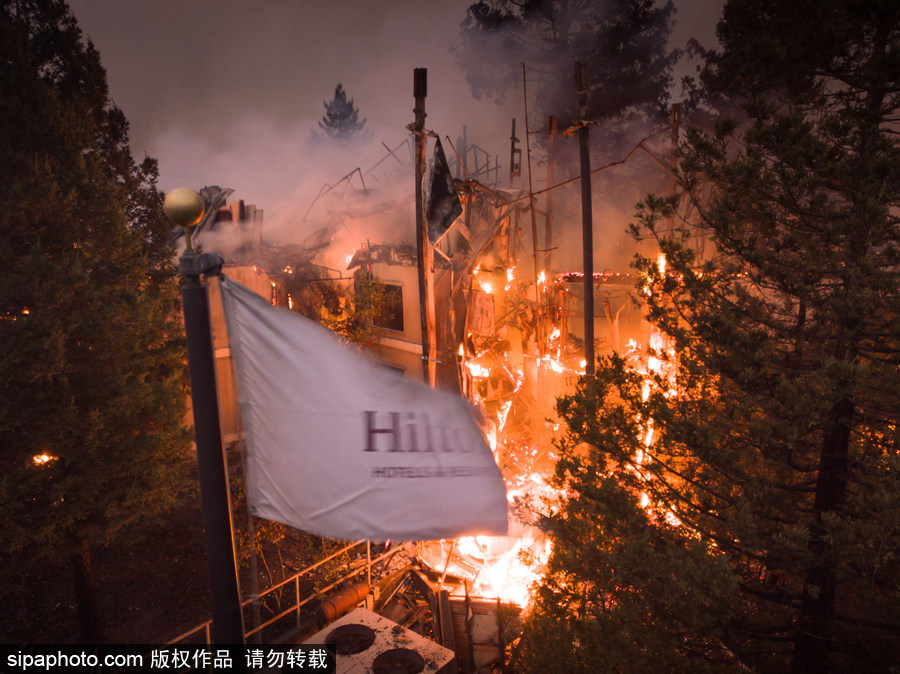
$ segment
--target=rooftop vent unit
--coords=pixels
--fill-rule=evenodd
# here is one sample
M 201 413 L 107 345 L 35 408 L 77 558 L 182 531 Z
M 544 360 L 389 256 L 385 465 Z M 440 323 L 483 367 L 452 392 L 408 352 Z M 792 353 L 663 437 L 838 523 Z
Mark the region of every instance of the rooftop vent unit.
M 392 674 L 399 671 L 408 674 L 419 672 L 427 674 L 456 674 L 457 666 L 454 652 L 377 614 L 362 608 L 357 608 L 313 635 L 304 643 L 308 645 L 333 645 L 336 650 L 336 674 Z

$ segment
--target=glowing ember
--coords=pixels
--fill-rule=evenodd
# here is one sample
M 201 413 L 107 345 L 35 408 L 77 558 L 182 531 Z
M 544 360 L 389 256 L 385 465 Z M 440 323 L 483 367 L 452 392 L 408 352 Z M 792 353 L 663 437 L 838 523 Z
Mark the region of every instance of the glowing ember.
M 652 444 L 654 436 L 654 430 L 652 420 L 648 420 L 646 425 L 646 429 L 645 436 L 643 442 L 645 446 L 649 448 Z
M 482 540 L 486 537 L 480 536 L 468 536 L 457 539 L 456 544 L 456 549 L 460 554 L 478 557 L 483 557 L 485 546 Z
M 488 294 L 493 294 L 493 289 L 491 283 L 487 281 L 480 282 L 480 286 L 483 291 Z
M 490 376 L 490 371 L 486 368 L 480 364 L 475 362 L 467 362 L 466 365 L 473 377 L 480 378 L 485 378 Z
M 667 397 L 673 393 L 675 382 L 674 350 L 668 338 L 658 330 L 651 327 L 650 338 L 650 348 L 646 351 L 633 340 L 629 340 L 626 358 L 635 370 L 643 375 L 642 390 L 642 401 L 647 402 L 658 379 L 662 378 L 666 383 L 666 387 L 661 393 Z M 651 451 L 655 438 L 655 430 L 652 419 L 642 420 L 643 430 L 642 443 L 646 450 L 637 450 L 634 458 L 633 471 L 647 481 L 651 479 L 642 469 Z M 647 493 L 641 492 L 639 496 L 640 506 L 664 518 L 666 522 L 674 526 L 680 526 L 681 522 L 673 512 L 660 504 L 652 504 Z M 661 273 L 665 272 L 665 256 L 661 253 L 657 261 Z
M 498 597 L 502 600 L 524 607 L 529 603 L 529 587 L 541 578 L 551 551 L 551 542 L 543 537 L 526 537 L 517 539 L 509 550 L 484 568 L 473 586 L 476 592 L 480 591 L 485 596 Z
M 561 363 L 557 359 L 547 356 L 541 359 L 552 371 L 557 373 L 561 373 L 565 372 L 565 370 Z
M 512 399 L 503 404 L 498 414 L 498 425 L 501 429 L 505 425 L 508 415 L 512 406 Z
M 492 453 L 496 461 L 497 455 L 498 444 L 497 431 L 496 427 L 490 427 L 486 432 L 486 439 L 488 443 Z
M 58 458 L 45 453 L 41 453 L 43 454 L 33 456 L 32 459 L 36 466 L 44 466 Z

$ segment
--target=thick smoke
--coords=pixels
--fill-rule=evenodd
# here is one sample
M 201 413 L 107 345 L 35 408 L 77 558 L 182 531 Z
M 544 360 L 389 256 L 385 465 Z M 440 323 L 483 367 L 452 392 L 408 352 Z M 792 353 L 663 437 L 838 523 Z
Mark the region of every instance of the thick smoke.
M 136 157 L 146 153 L 159 159 L 162 190 L 182 185 L 198 188 L 211 183 L 235 188 L 234 196 L 265 210 L 265 237 L 300 242 L 311 230 L 301 219 L 318 191 L 358 167 L 365 171 L 386 154 L 383 143 L 393 148 L 411 136 L 405 126 L 413 121 L 413 68 L 428 68 L 427 127 L 455 139 L 466 124 L 470 135 L 502 156 L 509 115 L 486 102 L 474 102 L 449 52 L 468 4 L 465 0 L 446 0 L 424 3 L 413 0 L 362 4 L 348 0 L 319 3 L 231 1 L 213 6 L 205 3 L 74 0 L 71 7 L 85 34 L 95 42 L 108 73 L 111 95 L 130 120 L 132 146 Z M 307 140 L 324 113 L 323 100 L 331 99 L 336 83 L 341 81 L 372 132 L 372 140 L 349 153 L 312 147 Z M 413 175 L 397 191 L 413 193 Z
M 470 6 L 462 26 L 462 44 L 455 54 L 474 96 L 509 104 L 514 96 L 522 96 L 523 77 L 527 82 L 532 181 L 535 192 L 547 188 L 548 116 L 553 114 L 563 135 L 553 138 L 553 184 L 580 176 L 580 164 L 576 128 L 579 118 L 574 61 L 587 62 L 587 119 L 591 120 L 591 169 L 617 164 L 593 176 L 594 271 L 627 271 L 634 253 L 656 254 L 636 243 L 626 229 L 634 219 L 635 204 L 650 192 L 665 193 L 670 189 L 669 174 L 661 164 L 672 164 L 672 131 L 669 118 L 669 104 L 681 100 L 680 80 L 693 66 L 680 51 L 691 37 L 709 38 L 722 4 L 716 0 L 680 3 L 684 20 L 679 31 L 675 5 L 664 0 L 653 2 L 617 0 L 606 2 L 506 2 L 502 0 L 484 0 Z M 581 269 L 582 223 L 580 185 L 577 181 L 553 192 L 553 267 L 560 271 Z M 523 186 L 528 173 L 524 121 L 519 113 L 517 132 L 523 152 Z M 538 198 L 538 209 L 547 208 L 546 197 Z
M 564 126 L 580 117 L 613 122 L 638 111 L 650 116 L 665 109 L 671 80 L 671 69 L 679 53 L 667 43 L 675 9 L 671 0 L 613 0 L 606 2 L 570 2 L 566 0 L 482 0 L 470 6 L 462 26 L 462 46 L 455 54 L 476 97 L 487 96 L 499 101 L 505 100 L 510 83 L 520 77 L 523 63 L 530 71 L 537 107 L 543 116 L 554 114 Z M 579 111 L 574 96 L 574 64 L 581 61 L 590 74 L 584 81 L 586 114 Z
M 412 69 L 428 68 L 427 128 L 456 142 L 465 126 L 468 141 L 479 145 L 502 162 L 501 186 L 507 187 L 510 125 L 514 116 L 521 131 L 524 123 L 521 77 L 515 78 L 503 106 L 475 98 L 450 49 L 460 49 L 460 25 L 472 0 L 398 1 L 365 4 L 344 0 L 322 3 L 240 0 L 214 5 L 166 0 L 71 0 L 72 9 L 86 35 L 95 42 L 108 73 L 111 95 L 130 120 L 132 147 L 138 159 L 145 153 L 160 159 L 161 187 L 219 185 L 235 188 L 233 197 L 265 210 L 263 235 L 269 240 L 298 244 L 331 221 L 321 201 L 308 213 L 317 193 L 358 169 L 364 173 L 399 145 L 412 139 L 406 126 L 413 121 Z M 391 205 L 411 198 L 414 189 L 412 172 L 379 182 L 374 174 L 363 176 L 380 216 L 366 220 L 346 218 L 341 222 L 347 246 L 409 238 L 412 212 Z M 331 99 L 337 82 L 342 82 L 373 135 L 369 141 L 349 151 L 311 146 L 308 138 L 324 113 L 323 100 Z M 626 226 L 635 198 L 597 182 L 597 243 L 617 238 Z M 578 186 L 559 189 L 554 201 L 558 232 L 579 231 Z M 562 155 L 574 139 L 560 138 L 556 181 L 577 173 L 577 163 Z M 533 147 L 534 189 L 545 187 L 542 146 L 535 135 Z M 529 90 L 529 121 L 533 130 L 545 127 L 534 91 Z M 581 245 L 559 235 L 560 255 Z M 348 195 L 362 187 L 357 175 L 345 181 Z M 595 165 L 616 153 L 597 146 Z M 607 216 L 609 200 L 623 216 Z M 600 258 L 619 244 L 605 244 Z M 525 173 L 513 186 L 524 186 Z

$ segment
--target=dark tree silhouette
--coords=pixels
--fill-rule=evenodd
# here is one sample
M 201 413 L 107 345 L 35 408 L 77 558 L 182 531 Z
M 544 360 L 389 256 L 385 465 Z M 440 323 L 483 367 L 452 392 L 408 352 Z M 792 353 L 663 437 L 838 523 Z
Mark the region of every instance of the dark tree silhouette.
M 322 120 L 317 123 L 325 138 L 341 144 L 349 144 L 357 141 L 369 139 L 370 133 L 365 128 L 366 118 L 359 120 L 359 110 L 354 104 L 353 99 L 349 99 L 341 83 L 337 83 L 334 96 L 331 101 L 323 101 L 325 111 Z
M 588 95 L 588 115 L 591 120 L 613 120 L 640 111 L 648 115 L 665 114 L 672 69 L 678 52 L 668 50 L 667 43 L 674 8 L 670 0 L 658 6 L 654 0 L 615 0 L 603 3 L 587 0 L 480 0 L 469 7 L 462 25 L 462 46 L 457 52 L 457 59 L 476 98 L 487 96 L 503 102 L 510 86 L 522 80 L 522 62 L 527 66 L 540 113 L 557 115 L 561 125 L 568 125 L 575 117 L 574 62 L 579 60 L 587 64 L 591 83 Z
M 38 564 L 49 556 L 71 559 L 83 641 L 99 641 L 102 636 L 93 590 L 90 550 L 117 541 L 143 518 L 152 518 L 173 499 L 189 448 L 189 432 L 184 426 L 185 392 L 183 335 L 176 277 L 154 159 L 137 165 L 129 152 L 126 117 L 111 104 L 99 55 L 82 34 L 66 4 L 60 0 L 3 0 L 0 4 L 0 284 L 0 513 L 0 567 L 6 575 Z M 16 583 L 4 574 L 3 590 L 17 590 Z
M 900 147 L 896 133 L 900 95 L 900 5 L 893 1 L 729 0 L 718 30 L 723 51 L 713 55 L 703 81 L 707 89 L 743 113 L 706 131 L 690 129 L 678 166 L 681 199 L 649 197 L 640 205 L 635 234 L 655 239 L 666 260 L 638 258 L 636 264 L 655 337 L 642 369 L 621 354 L 601 359 L 595 378 L 586 378 L 557 408 L 569 427 L 555 475 L 563 498 L 547 518 L 555 547 L 520 649 L 526 666 L 533 671 L 777 671 L 812 672 L 891 671 L 900 660 L 900 367 Z

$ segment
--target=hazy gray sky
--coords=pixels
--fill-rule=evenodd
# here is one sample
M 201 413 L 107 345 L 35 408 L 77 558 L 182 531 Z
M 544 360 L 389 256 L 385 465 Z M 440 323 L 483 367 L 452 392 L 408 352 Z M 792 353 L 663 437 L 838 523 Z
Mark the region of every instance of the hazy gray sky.
M 85 34 L 95 43 L 107 70 L 111 96 L 130 121 L 132 147 L 138 160 L 146 153 L 160 160 L 162 190 L 182 184 L 197 188 L 210 183 L 236 188 L 235 197 L 266 208 L 266 222 L 298 201 L 298 197 L 370 160 L 366 157 L 347 157 L 347 163 L 321 166 L 321 158 L 303 151 L 303 144 L 323 112 L 323 99 L 331 99 L 336 83 L 341 81 L 374 132 L 373 152 L 380 153 L 380 140 L 392 146 L 404 140 L 413 117 L 412 77 L 414 67 L 428 67 L 427 127 L 456 138 L 466 124 L 469 139 L 502 156 L 507 152 L 511 116 L 522 117 L 521 87 L 503 110 L 490 101 L 475 101 L 450 51 L 471 0 L 72 0 L 68 1 Z M 692 35 L 710 45 L 723 0 L 680 0 L 672 45 L 681 45 Z

